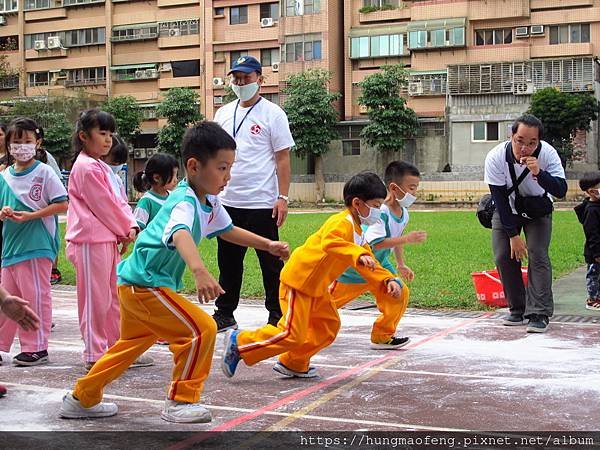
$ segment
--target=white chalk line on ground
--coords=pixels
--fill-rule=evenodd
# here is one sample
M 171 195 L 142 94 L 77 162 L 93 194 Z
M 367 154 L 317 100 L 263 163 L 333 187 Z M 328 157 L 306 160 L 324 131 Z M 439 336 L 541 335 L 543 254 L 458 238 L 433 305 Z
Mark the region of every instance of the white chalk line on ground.
M 433 427 L 421 425 L 354 419 L 348 419 L 337 417 L 320 416 L 312 415 L 304 415 L 300 420 L 312 420 L 319 421 L 338 422 L 361 425 L 383 426 L 387 427 L 412 430 L 419 430 L 449 432 L 467 432 L 473 430 L 439 427 Z M 14 383 L 4 383 L 8 387 L 46 393 L 49 391 L 66 394 L 68 390 L 48 387 Z M 164 400 L 158 400 L 109 394 L 105 394 L 104 399 L 128 401 L 147 403 L 159 406 L 164 405 Z M 204 404 L 209 409 L 220 411 L 250 413 L 257 411 L 253 409 Z M 263 414 L 270 416 L 288 417 L 294 415 L 294 413 L 289 413 L 273 411 L 268 411 Z M 59 406 L 57 404 L 57 415 Z

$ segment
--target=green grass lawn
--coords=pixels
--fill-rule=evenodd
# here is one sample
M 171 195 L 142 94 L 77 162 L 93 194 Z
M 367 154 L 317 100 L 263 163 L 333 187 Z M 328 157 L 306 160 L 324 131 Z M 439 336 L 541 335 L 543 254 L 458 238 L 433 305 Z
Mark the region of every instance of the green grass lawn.
M 486 309 L 477 302 L 470 273 L 493 268 L 494 264 L 491 248 L 491 231 L 481 227 L 472 211 L 456 211 L 422 212 L 411 212 L 411 220 L 408 230 L 422 229 L 428 232 L 428 239 L 425 243 L 405 246 L 405 260 L 415 273 L 415 280 L 410 284 L 411 292 L 410 306 L 426 308 L 473 309 Z M 552 240 L 550 249 L 554 278 L 568 273 L 584 263 L 582 252 L 584 239 L 582 230 L 574 213 L 567 211 L 555 211 Z M 328 217 L 327 213 L 291 214 L 281 232 L 281 238 L 288 241 L 293 249 L 302 244 L 308 235 L 314 232 Z M 254 250 L 249 250 L 246 259 L 242 296 L 247 297 L 259 297 L 263 296 L 262 281 L 257 259 Z M 204 262 L 214 275 L 218 276 L 216 257 L 216 239 L 203 241 L 199 247 Z M 64 258 L 64 245 L 61 250 L 59 266 L 63 274 L 63 284 L 75 284 L 74 267 Z M 186 292 L 193 292 L 193 280 L 187 271 L 184 278 Z M 64 234 L 64 224 L 60 226 Z

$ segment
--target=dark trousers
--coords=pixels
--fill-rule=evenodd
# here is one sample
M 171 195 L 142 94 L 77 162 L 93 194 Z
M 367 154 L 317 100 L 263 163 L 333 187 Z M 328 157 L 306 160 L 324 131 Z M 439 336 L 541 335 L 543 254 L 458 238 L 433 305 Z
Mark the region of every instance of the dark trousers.
M 553 313 L 552 270 L 548 253 L 552 228 L 552 214 L 531 221 L 517 217 L 519 228 L 523 229 L 528 252 L 528 284 L 526 289 L 522 280 L 521 269 L 521 262 L 510 257 L 510 239 L 501 224 L 498 212 L 494 212 L 492 223 L 492 245 L 496 263 L 509 307 L 511 313 L 522 314 L 527 317 L 534 313 L 551 317 Z
M 587 265 L 588 269 L 586 275 L 586 285 L 588 294 L 588 298 L 595 301 L 600 300 L 600 264 L 596 263 L 592 263 Z
M 219 282 L 225 293 L 218 297 L 215 303 L 218 313 L 233 318 L 233 313 L 238 306 L 243 275 L 243 263 L 247 248 L 223 240 L 218 237 L 218 250 Z M 261 250 L 256 250 L 260 265 L 265 293 L 265 306 L 269 313 L 268 322 L 275 325 L 282 315 L 279 301 L 279 278 L 283 263 L 279 258 Z M 279 240 L 278 229 L 276 225 L 276 221 L 272 216 L 272 209 L 244 209 L 229 207 L 225 207 L 231 218 L 234 225 L 269 239 L 274 240 Z

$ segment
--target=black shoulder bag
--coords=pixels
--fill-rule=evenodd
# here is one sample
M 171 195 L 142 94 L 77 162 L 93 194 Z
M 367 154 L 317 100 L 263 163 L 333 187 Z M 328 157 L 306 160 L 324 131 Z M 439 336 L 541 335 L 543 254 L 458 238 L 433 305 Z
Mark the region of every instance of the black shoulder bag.
M 553 202 L 548 196 L 546 190 L 542 196 L 521 196 L 517 187 L 515 191 L 515 208 L 519 216 L 528 220 L 534 220 L 552 213 L 553 209 Z M 519 182 L 515 183 L 516 177 L 513 162 L 512 148 L 510 154 L 507 152 L 506 156 L 510 174 L 513 184 L 518 186 Z M 532 156 L 538 157 L 542 146 L 540 144 Z M 526 168 L 523 173 L 530 172 Z
M 492 219 L 495 209 L 495 205 L 491 194 L 487 194 L 482 196 L 478 204 L 476 214 L 480 223 L 483 227 L 491 229 L 492 227 Z M 507 192 L 508 197 L 517 189 L 519 184 L 522 182 L 529 172 L 527 167 L 515 182 L 514 169 L 512 162 L 513 158 L 512 153 L 512 146 L 510 140 L 506 145 L 506 159 L 510 169 L 512 168 L 511 177 L 513 185 Z

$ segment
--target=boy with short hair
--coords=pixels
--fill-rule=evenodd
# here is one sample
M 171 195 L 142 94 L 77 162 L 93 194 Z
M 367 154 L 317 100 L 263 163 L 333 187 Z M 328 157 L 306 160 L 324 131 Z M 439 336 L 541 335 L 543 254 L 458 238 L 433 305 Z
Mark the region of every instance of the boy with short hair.
M 579 182 L 580 187 L 588 196 L 583 202 L 574 208 L 580 222 L 582 223 L 586 239 L 584 247 L 584 255 L 588 268 L 586 276 L 586 284 L 588 295 L 586 302 L 586 309 L 595 310 L 600 311 L 600 172 L 593 172 L 584 176 Z
M 398 273 L 389 259 L 393 249 L 396 258 L 398 269 L 404 281 L 412 281 L 415 273 L 404 263 L 403 245 L 409 243 L 421 243 L 427 238 L 426 231 L 413 231 L 402 236 L 402 234 L 409 221 L 408 207 L 414 202 L 420 179 L 420 173 L 414 165 L 401 161 L 393 161 L 385 169 L 384 179 L 387 189 L 387 196 L 381 208 L 383 219 L 368 227 L 365 232 L 365 237 L 379 263 L 393 274 Z M 381 313 L 373 325 L 371 336 L 371 348 L 382 350 L 398 349 L 409 343 L 409 337 L 395 337 L 396 328 L 407 308 L 409 297 L 409 288 L 402 282 L 402 295 L 397 299 L 390 296 L 378 286 L 367 282 L 351 267 L 330 286 L 332 300 L 338 309 L 342 307 L 368 290 L 376 297 L 376 305 Z
M 400 281 L 389 271 L 379 265 L 365 240 L 360 224 L 374 224 L 380 217 L 380 207 L 386 196 L 386 188 L 378 176 L 371 172 L 363 172 L 354 176 L 345 184 L 343 192 L 346 209 L 332 216 L 294 252 L 281 272 L 279 296 L 283 314 L 277 326 L 267 325 L 256 330 L 228 330 L 225 339 L 225 349 L 222 362 L 222 368 L 226 376 L 232 377 L 241 358 L 249 366 L 276 355 L 281 355 L 273 370 L 290 377 L 311 378 L 317 376 L 316 368 L 309 366 L 310 358 L 334 341 L 340 326 L 340 318 L 328 292 L 328 286 L 349 267 L 354 267 L 372 285 L 378 285 L 391 296 L 399 297 L 401 293 Z
M 198 253 L 197 246 L 202 237 L 210 238 L 218 235 L 234 243 L 263 250 L 283 258 L 289 255 L 288 243 L 269 240 L 232 225 L 230 217 L 222 206 L 217 196 L 230 179 L 230 172 L 235 156 L 236 142 L 215 122 L 202 122 L 187 131 L 182 144 L 182 156 L 187 176 L 171 194 L 155 218 L 138 238 L 131 256 L 119 264 L 118 270 L 121 311 L 121 337 L 95 364 L 87 375 L 79 379 L 73 392 L 65 395 L 60 412 L 62 418 L 95 418 L 115 415 L 118 409 L 115 403 L 101 403 L 104 387 L 123 373 L 133 361 L 160 338 L 167 340 L 175 361 L 172 380 L 161 418 L 170 422 L 187 423 L 212 421 L 211 412 L 199 403 L 204 383 L 210 371 L 216 335 L 216 324 L 209 315 L 177 293 L 182 287 L 182 277 L 186 264 L 194 276 L 199 303 L 207 303 L 224 291 L 207 270 Z

